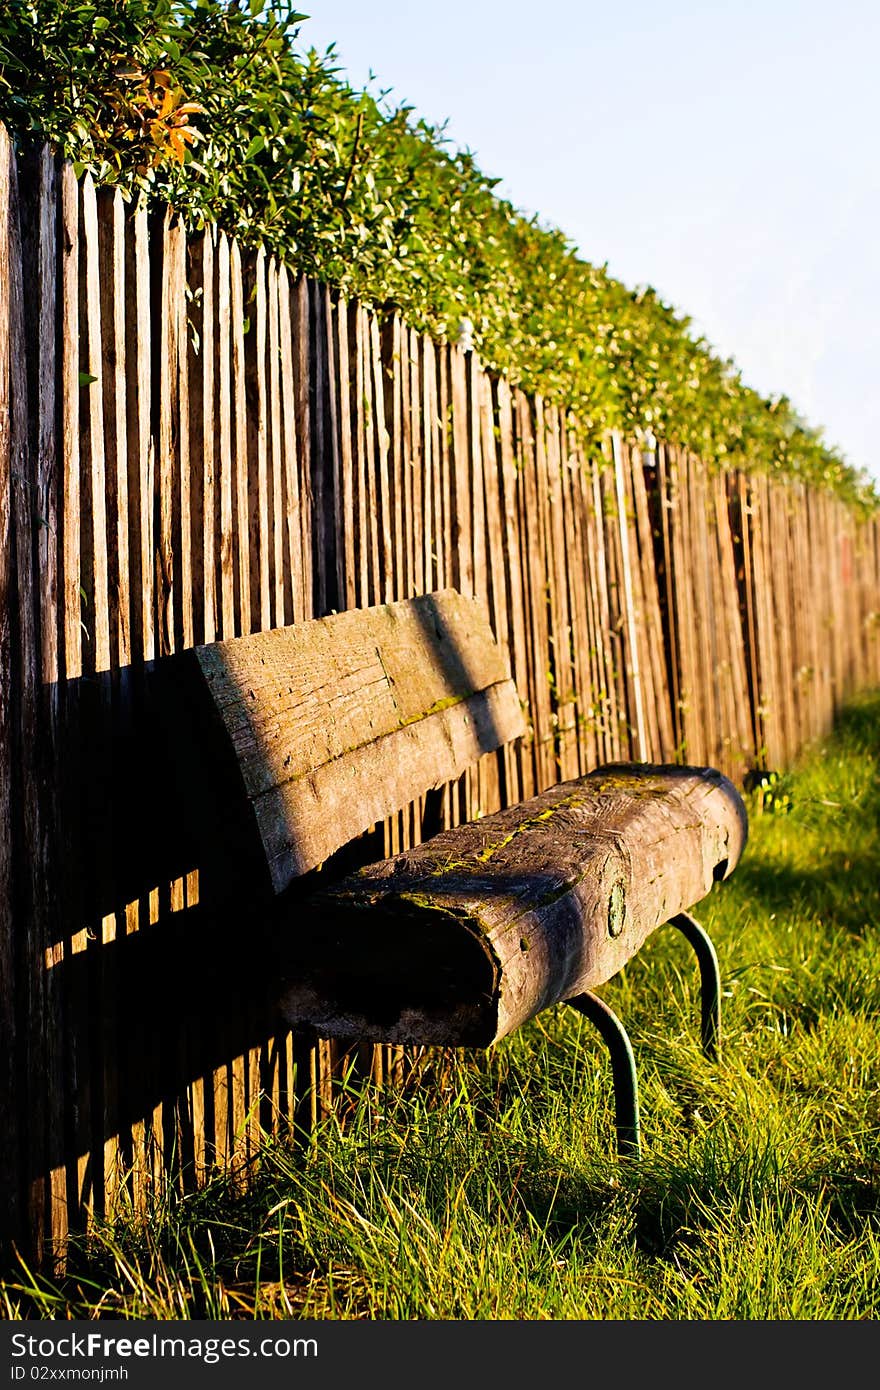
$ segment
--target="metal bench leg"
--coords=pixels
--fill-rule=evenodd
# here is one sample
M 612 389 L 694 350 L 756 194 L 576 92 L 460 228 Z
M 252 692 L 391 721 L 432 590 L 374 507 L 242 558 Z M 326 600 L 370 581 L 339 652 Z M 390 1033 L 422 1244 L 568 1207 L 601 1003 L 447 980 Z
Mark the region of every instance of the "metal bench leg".
M 698 959 L 700 975 L 701 1001 L 701 1038 L 704 1051 L 708 1057 L 714 1060 L 718 1056 L 721 1022 L 721 987 L 718 960 L 713 943 L 703 927 L 687 913 L 679 913 L 667 923 L 677 928 L 693 947 Z
M 564 1001 L 584 1015 L 594 1024 L 608 1047 L 611 1059 L 615 1100 L 615 1113 L 618 1157 L 639 1160 L 641 1155 L 638 1089 L 634 1056 L 629 1038 L 619 1019 L 603 1000 L 590 991 Z

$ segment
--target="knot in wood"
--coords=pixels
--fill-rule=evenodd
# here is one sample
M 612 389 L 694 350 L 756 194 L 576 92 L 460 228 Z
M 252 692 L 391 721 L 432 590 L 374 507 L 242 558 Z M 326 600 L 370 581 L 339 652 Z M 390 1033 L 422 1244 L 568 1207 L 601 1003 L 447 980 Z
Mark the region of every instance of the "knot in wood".
M 608 934 L 613 938 L 620 936 L 624 929 L 626 918 L 626 900 L 623 880 L 616 879 L 611 886 L 608 899 Z

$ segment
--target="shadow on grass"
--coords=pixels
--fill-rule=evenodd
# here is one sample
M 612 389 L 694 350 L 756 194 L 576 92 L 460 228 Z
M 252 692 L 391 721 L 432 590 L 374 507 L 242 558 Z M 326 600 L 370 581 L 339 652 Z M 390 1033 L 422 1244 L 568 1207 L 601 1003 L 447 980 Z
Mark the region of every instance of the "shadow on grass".
M 852 751 L 875 757 L 880 753 L 880 691 L 872 691 L 853 700 L 837 716 L 833 732 L 826 741 L 826 747 L 831 751 Z
M 647 1258 L 680 1262 L 688 1250 L 697 1248 L 707 1231 L 722 1224 L 745 1234 L 764 1213 L 771 1212 L 774 1224 L 781 1229 L 795 1211 L 808 1209 L 828 1219 L 829 1225 L 842 1244 L 861 1239 L 868 1230 L 880 1234 L 880 1162 L 868 1160 L 844 1169 L 829 1167 L 806 1173 L 793 1171 L 780 1164 L 775 1146 L 769 1142 L 763 1147 L 751 1145 L 739 1155 L 730 1156 L 708 1145 L 699 1161 L 680 1166 L 649 1162 L 622 1173 L 620 1181 L 603 1182 L 570 1173 L 552 1187 L 545 1179 L 521 1183 L 518 1195 L 522 1208 L 554 1238 L 561 1240 L 572 1231 L 583 1250 L 604 1245 L 604 1230 L 614 1209 L 625 1208 L 633 1247 Z
M 745 899 L 759 899 L 763 907 L 778 915 L 794 911 L 805 913 L 831 929 L 840 929 L 860 938 L 876 924 L 878 893 L 878 860 L 872 856 L 853 857 L 842 852 L 830 854 L 815 868 L 801 869 L 755 859 L 742 862 L 737 869 L 737 892 Z
M 821 753 L 811 753 L 807 773 L 796 771 L 785 779 L 796 808 L 791 818 L 779 817 L 783 853 L 762 854 L 761 820 L 755 815 L 757 800 L 751 807 L 754 850 L 743 857 L 732 883 L 733 892 L 745 899 L 754 898 L 772 913 L 802 911 L 826 925 L 860 936 L 876 921 L 878 901 L 878 866 L 880 859 L 880 692 L 857 699 L 841 713 L 831 735 L 823 741 Z M 857 774 L 857 801 L 847 802 L 845 791 L 832 789 L 838 759 L 850 764 L 845 781 L 853 781 L 852 763 L 863 765 L 864 775 Z M 816 847 L 813 861 L 804 866 L 785 863 L 785 852 L 811 848 Z M 829 790 L 811 797 L 815 776 L 829 783 Z M 798 831 L 803 833 L 803 846 L 798 839 Z M 778 826 L 766 827 L 772 834 Z

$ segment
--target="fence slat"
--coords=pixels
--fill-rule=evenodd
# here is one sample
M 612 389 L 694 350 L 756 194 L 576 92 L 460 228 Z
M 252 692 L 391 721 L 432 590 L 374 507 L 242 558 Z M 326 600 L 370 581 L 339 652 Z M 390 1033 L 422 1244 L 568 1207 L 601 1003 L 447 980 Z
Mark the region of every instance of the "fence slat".
M 12 551 L 12 405 L 10 401 L 12 332 L 11 273 L 16 250 L 11 224 L 18 214 L 14 190 L 14 152 L 6 129 L 0 125 L 0 1103 L 9 1124 L 0 1150 L 0 1177 L 8 1203 L 0 1229 L 4 1247 L 21 1240 L 21 1168 L 17 1055 L 15 942 L 16 922 L 13 910 L 15 851 L 12 835 L 12 780 L 15 751 L 14 733 L 12 643 L 15 574 Z
M 220 524 L 219 547 L 220 577 L 220 634 L 224 640 L 236 635 L 235 604 L 234 475 L 233 450 L 232 379 L 232 289 L 230 248 L 227 236 L 221 231 L 219 238 L 217 265 L 218 320 L 217 327 L 218 406 L 217 417 L 217 455 L 219 463 L 219 518 Z

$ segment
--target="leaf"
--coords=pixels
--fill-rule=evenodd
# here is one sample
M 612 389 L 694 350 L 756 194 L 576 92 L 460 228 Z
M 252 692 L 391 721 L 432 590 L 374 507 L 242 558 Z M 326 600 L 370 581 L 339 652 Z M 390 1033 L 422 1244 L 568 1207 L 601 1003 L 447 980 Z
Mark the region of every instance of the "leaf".
M 90 385 L 98 380 L 98 377 L 83 371 L 79 371 L 79 384 L 81 387 Z
M 262 151 L 265 146 L 265 138 L 261 135 L 256 135 L 251 139 L 244 156 L 245 161 L 251 160 L 254 156 Z

